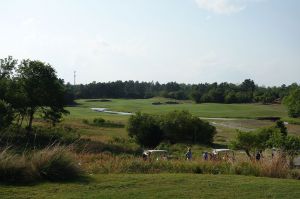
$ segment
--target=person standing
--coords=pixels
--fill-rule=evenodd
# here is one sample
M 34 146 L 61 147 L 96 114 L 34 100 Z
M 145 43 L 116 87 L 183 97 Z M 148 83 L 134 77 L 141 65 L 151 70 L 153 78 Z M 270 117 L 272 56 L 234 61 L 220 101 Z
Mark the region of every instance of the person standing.
M 186 159 L 187 160 L 191 160 L 192 159 L 192 155 L 191 148 L 188 148 L 188 150 L 186 154 L 185 153 Z
M 203 158 L 204 160 L 208 160 L 208 152 L 205 151 L 203 154 Z
M 261 158 L 261 153 L 258 151 L 257 150 L 256 156 L 257 157 L 255 157 L 258 162 Z

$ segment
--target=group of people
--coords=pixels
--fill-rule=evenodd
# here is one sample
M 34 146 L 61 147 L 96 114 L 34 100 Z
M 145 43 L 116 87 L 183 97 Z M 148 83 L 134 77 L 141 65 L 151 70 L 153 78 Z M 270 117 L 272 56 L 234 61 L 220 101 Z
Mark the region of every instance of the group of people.
M 228 155 L 228 153 L 226 152 L 221 155 L 213 152 L 208 152 L 206 151 L 202 153 L 202 156 L 203 160 L 225 160 L 225 161 L 233 159 L 232 160 L 236 159 L 235 158 L 233 153 L 232 157 Z M 188 160 L 192 160 L 192 153 L 191 148 L 188 148 L 188 150 L 185 155 L 187 161 Z
M 204 160 L 209 160 L 210 158 L 210 160 L 214 159 L 214 154 L 210 153 L 209 153 L 205 151 L 202 155 L 202 156 Z M 192 153 L 191 148 L 188 148 L 188 150 L 185 155 L 187 161 L 188 160 L 192 160 Z
M 188 150 L 185 155 L 187 161 L 188 160 L 192 160 L 192 153 L 191 148 L 188 148 Z M 206 152 L 203 153 L 203 158 L 204 160 L 208 160 L 209 159 L 209 155 L 212 155 L 210 153 Z

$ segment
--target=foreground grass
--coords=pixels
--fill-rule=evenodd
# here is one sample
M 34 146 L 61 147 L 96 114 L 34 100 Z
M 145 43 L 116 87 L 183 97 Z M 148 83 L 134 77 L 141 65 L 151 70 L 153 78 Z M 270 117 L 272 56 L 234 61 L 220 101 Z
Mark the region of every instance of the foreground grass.
M 113 175 L 94 175 L 90 180 L 73 183 L 46 183 L 30 186 L 12 186 L 0 185 L 0 198 L 80 198 L 169 198 L 258 198 L 299 198 L 300 192 L 300 181 L 294 180 L 273 179 L 267 178 L 253 177 L 222 175 L 208 175 L 186 174 L 157 174 L 153 175 L 147 174 L 115 174 Z

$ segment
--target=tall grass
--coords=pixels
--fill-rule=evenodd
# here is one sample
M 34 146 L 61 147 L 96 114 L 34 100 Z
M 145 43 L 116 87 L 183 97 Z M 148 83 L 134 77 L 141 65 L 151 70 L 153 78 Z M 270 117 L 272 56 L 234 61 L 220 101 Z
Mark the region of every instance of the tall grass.
M 35 168 L 38 173 L 39 177 L 52 181 L 59 181 L 72 180 L 80 177 L 83 173 L 77 161 L 75 161 L 74 155 L 65 147 L 59 147 L 48 147 L 42 150 L 36 152 L 31 156 L 30 160 L 32 164 Z
M 0 154 L 0 181 L 3 182 L 13 183 L 15 182 L 22 183 L 34 181 L 36 177 L 34 173 L 34 169 L 31 166 L 30 162 L 28 162 L 26 157 L 23 155 L 19 155 L 15 154 L 8 149 L 10 148 L 5 148 Z
M 230 174 L 245 175 L 266 177 L 279 178 L 299 178 L 299 173 L 289 170 L 289 165 L 281 157 L 277 157 L 271 160 L 252 161 L 248 160 L 242 160 L 233 162 L 219 161 L 205 161 L 201 159 L 197 159 L 192 161 L 180 160 L 159 160 L 145 161 L 141 158 L 138 158 L 130 155 L 116 156 L 109 153 L 104 153 L 100 154 L 81 154 L 77 156 L 83 167 L 88 173 L 188 173 L 211 174 Z
M 0 182 L 7 183 L 21 183 L 34 182 L 42 180 L 57 181 L 62 181 L 73 180 L 80 177 L 83 173 L 83 171 L 76 161 L 74 157 L 66 147 L 55 146 L 53 147 L 48 147 L 40 151 L 26 152 L 22 154 L 18 154 L 12 151 L 7 148 L 3 150 L 0 154 Z

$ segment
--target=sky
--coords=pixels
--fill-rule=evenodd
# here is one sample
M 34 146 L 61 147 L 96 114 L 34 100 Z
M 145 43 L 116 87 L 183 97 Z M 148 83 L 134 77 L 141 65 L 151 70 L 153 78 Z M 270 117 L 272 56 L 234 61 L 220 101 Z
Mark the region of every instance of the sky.
M 173 81 L 181 83 L 204 83 L 223 82 L 240 83 L 245 79 L 250 78 L 260 85 L 270 86 L 300 82 L 300 0 L 294 0 L 25 0 L 0 0 L 0 59 L 11 55 L 18 60 L 25 59 L 39 60 L 51 64 L 56 70 L 58 76 L 68 82 L 73 83 L 73 71 L 76 71 L 76 83 L 105 82 L 119 80 L 156 81 L 163 83 Z

